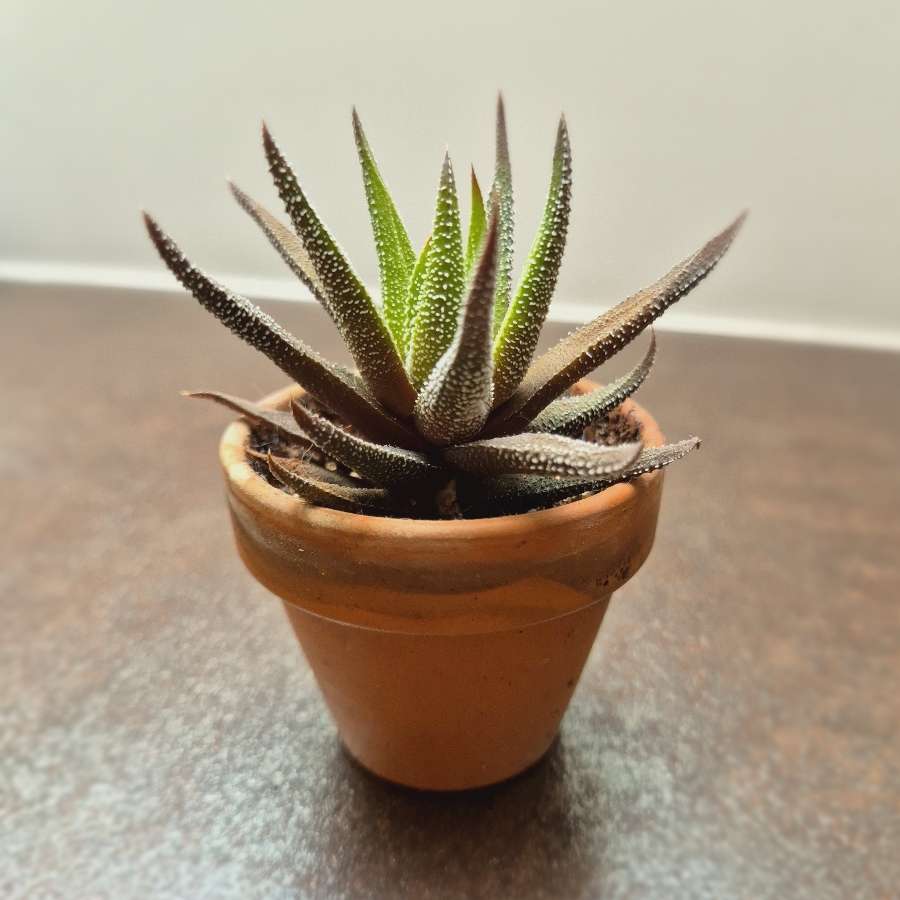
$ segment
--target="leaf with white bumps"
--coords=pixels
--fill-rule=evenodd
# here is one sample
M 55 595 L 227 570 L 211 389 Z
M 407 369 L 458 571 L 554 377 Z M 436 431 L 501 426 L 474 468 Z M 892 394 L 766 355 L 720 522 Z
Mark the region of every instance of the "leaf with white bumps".
M 565 119 L 561 118 L 558 126 L 550 186 L 540 227 L 528 259 L 521 283 L 505 315 L 496 337 L 494 350 L 495 402 L 500 403 L 508 397 L 519 384 L 531 360 L 553 296 L 565 247 L 571 203 L 572 170 L 571 151 Z
M 402 349 L 408 371 L 411 365 L 411 346 L 413 330 L 422 295 L 422 289 L 426 267 L 432 244 L 431 235 L 429 235 L 424 244 L 415 264 L 411 277 L 408 292 L 406 307 L 406 317 L 402 339 Z
M 445 459 L 464 472 L 483 475 L 520 474 L 538 474 L 568 477 L 599 477 L 618 473 L 633 463 L 642 449 L 640 443 L 631 443 L 612 446 L 602 446 L 562 436 L 546 434 L 520 434 L 511 436 L 476 441 L 447 448 L 444 452 Z
M 382 512 L 390 508 L 393 504 L 389 493 L 381 488 L 352 487 L 330 480 L 318 480 L 313 469 L 301 466 L 291 465 L 289 460 L 277 458 L 270 453 L 267 457 L 268 468 L 274 478 L 301 498 L 316 505 L 348 512 L 357 512 L 361 509 Z
M 208 276 L 189 262 L 174 242 L 148 214 L 144 218 L 148 232 L 162 259 L 182 285 L 213 315 L 241 339 L 264 354 L 283 371 L 332 412 L 351 422 L 365 434 L 379 439 L 390 440 L 403 446 L 415 446 L 421 441 L 359 389 L 356 377 L 340 367 L 326 361 L 304 343 L 289 333 L 248 299 L 232 292 Z
M 327 295 L 327 290 L 316 272 L 315 267 L 300 238 L 260 204 L 244 192 L 235 183 L 229 182 L 230 190 L 239 204 L 253 219 L 288 266 L 326 310 L 330 312 L 330 305 Z
M 492 217 L 479 262 L 461 310 L 456 334 L 451 345 L 432 370 L 418 396 L 415 412 L 416 425 L 421 433 L 434 444 L 443 445 L 469 440 L 479 433 L 491 410 L 493 397 L 491 350 L 492 312 L 497 260 L 498 222 L 496 212 Z
M 681 459 L 701 443 L 697 437 L 693 437 L 673 444 L 643 449 L 633 463 L 617 474 L 600 478 L 578 479 L 563 479 L 538 475 L 504 475 L 491 478 L 471 479 L 460 483 L 458 493 L 459 502 L 467 516 L 516 514 L 549 507 L 566 500 L 598 492 L 616 484 L 629 481 L 639 476 L 665 467 Z
M 417 304 L 409 357 L 409 374 L 416 388 L 420 388 L 454 338 L 460 305 L 465 287 L 465 268 L 457 193 L 449 154 L 445 154 L 440 180 L 430 246 L 426 256 L 420 298 Z
M 503 98 L 500 94 L 497 99 L 495 140 L 496 144 L 495 168 L 489 206 L 497 205 L 499 214 L 499 241 L 497 281 L 495 290 L 493 324 L 493 330 L 495 334 L 499 331 L 509 306 L 511 292 L 514 239 L 514 209 L 511 168 L 505 110 Z
M 292 405 L 292 413 L 300 428 L 323 453 L 341 463 L 376 485 L 402 487 L 410 482 L 429 477 L 435 473 L 435 469 L 422 454 L 398 447 L 370 442 L 354 435 L 294 401 Z
M 272 176 L 286 210 L 325 290 L 329 311 L 343 337 L 363 379 L 380 402 L 399 415 L 411 415 L 415 399 L 415 393 L 408 379 L 389 328 L 328 230 L 321 221 L 302 190 L 294 173 L 264 125 L 263 130 L 264 145 Z
M 311 454 L 301 456 L 277 457 L 278 461 L 290 470 L 296 472 L 303 477 L 314 481 L 351 488 L 359 488 L 363 484 L 360 480 L 335 470 L 331 470 L 313 460 Z M 272 451 L 260 452 L 248 447 L 245 451 L 248 456 L 267 464 L 268 458 Z M 309 447 L 321 458 L 321 453 L 310 443 Z
M 586 427 L 611 412 L 638 389 L 651 371 L 656 353 L 656 338 L 652 334 L 650 345 L 645 356 L 631 371 L 608 385 L 584 394 L 558 398 L 546 407 L 530 424 L 529 431 L 546 432 L 573 436 L 579 436 Z
M 379 263 L 384 314 L 395 341 L 401 350 L 404 342 L 403 333 L 406 325 L 409 284 L 416 261 L 416 257 L 406 230 L 376 163 L 355 108 L 353 114 L 354 135 L 363 175 L 363 180 Z
M 488 433 L 504 433 L 521 429 L 553 400 L 624 347 L 673 304 L 687 294 L 709 274 L 728 249 L 745 218 L 743 213 L 734 222 L 655 283 L 573 332 L 532 363 L 520 385 L 487 426 Z

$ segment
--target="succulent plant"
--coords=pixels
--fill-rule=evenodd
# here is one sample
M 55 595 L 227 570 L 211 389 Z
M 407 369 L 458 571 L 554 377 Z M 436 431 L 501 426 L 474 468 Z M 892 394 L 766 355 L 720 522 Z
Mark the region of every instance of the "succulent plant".
M 625 375 L 589 393 L 571 393 L 577 382 L 615 354 L 707 276 L 731 244 L 744 215 L 653 284 L 574 331 L 537 359 L 532 360 L 557 280 L 568 228 L 572 180 L 570 142 L 564 117 L 559 122 L 544 213 L 517 289 L 512 285 L 513 197 L 503 98 L 498 99 L 495 172 L 486 203 L 472 169 L 470 226 L 464 239 L 454 174 L 449 155 L 444 155 L 431 234 L 417 254 L 388 191 L 355 110 L 353 126 L 381 275 L 381 303 L 376 303 L 317 214 L 265 125 L 262 138 L 269 168 L 293 230 L 233 184 L 232 193 L 296 275 L 327 311 L 346 343 L 355 364 L 355 372 L 325 360 L 246 298 L 235 294 L 195 267 L 150 216 L 144 215 L 149 233 L 167 267 L 204 307 L 242 339 L 266 355 L 306 391 L 289 412 L 266 409 L 251 401 L 212 392 L 191 394 L 226 405 L 251 421 L 266 453 L 251 450 L 261 473 L 312 504 L 368 514 L 423 517 L 499 515 L 542 508 L 595 491 L 672 463 L 700 444 L 696 437 L 661 447 L 642 447 L 639 424 L 620 408 L 649 375 L 656 349 L 653 336 L 643 360 Z

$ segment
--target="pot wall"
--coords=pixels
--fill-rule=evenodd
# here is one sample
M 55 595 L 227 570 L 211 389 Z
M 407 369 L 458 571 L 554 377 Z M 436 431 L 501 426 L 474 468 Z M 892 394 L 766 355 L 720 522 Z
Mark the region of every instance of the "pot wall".
M 649 554 L 654 537 L 663 480 L 661 471 L 564 506 L 519 516 L 465 521 L 415 521 L 356 515 L 314 507 L 270 485 L 250 468 L 244 452 L 248 428 L 237 422 L 224 435 L 221 450 L 237 547 L 251 574 L 284 600 L 287 613 L 349 751 L 365 766 L 386 778 L 419 788 L 458 789 L 484 785 L 512 776 L 537 761 L 551 744 L 614 590 L 633 575 Z M 631 405 L 643 422 L 646 442 L 663 442 L 655 423 L 642 409 Z M 284 406 L 294 390 L 267 397 L 273 405 Z
M 349 753 L 369 769 L 387 779 L 418 788 L 453 790 L 481 786 L 504 780 L 540 760 L 554 739 L 608 605 L 609 596 L 553 620 L 501 631 L 457 634 L 408 634 L 355 627 L 321 617 L 289 604 L 284 605 Z

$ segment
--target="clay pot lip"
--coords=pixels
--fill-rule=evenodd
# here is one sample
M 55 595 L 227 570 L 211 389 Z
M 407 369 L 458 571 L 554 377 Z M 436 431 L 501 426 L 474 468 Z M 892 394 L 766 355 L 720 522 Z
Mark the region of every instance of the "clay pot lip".
M 537 530 L 565 527 L 580 521 L 610 515 L 616 508 L 626 506 L 634 501 L 638 493 L 634 482 L 642 482 L 648 486 L 663 477 L 664 471 L 658 470 L 643 475 L 631 482 L 614 485 L 588 497 L 552 508 L 504 516 L 464 519 L 419 519 L 375 516 L 316 507 L 271 485 L 252 468 L 245 452 L 251 428 L 243 419 L 237 419 L 225 428 L 219 443 L 219 457 L 229 489 L 251 507 L 263 508 L 276 518 L 287 517 L 320 531 L 337 531 L 369 539 L 376 536 L 394 539 L 461 540 L 473 541 L 501 537 L 505 539 L 531 535 Z M 629 399 L 622 404 L 623 409 L 634 414 L 642 424 L 645 446 L 660 446 L 666 441 L 656 421 L 644 407 Z M 283 409 L 290 399 L 303 394 L 302 388 L 292 384 L 268 394 L 258 401 L 261 405 Z M 583 379 L 573 388 L 578 394 L 594 389 L 597 384 Z

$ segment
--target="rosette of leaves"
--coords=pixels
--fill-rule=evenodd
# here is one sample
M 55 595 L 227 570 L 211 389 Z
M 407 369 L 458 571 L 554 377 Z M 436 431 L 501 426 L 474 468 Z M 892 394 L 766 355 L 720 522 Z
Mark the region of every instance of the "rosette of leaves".
M 571 149 L 565 119 L 558 121 L 546 206 L 518 284 L 513 288 L 513 193 L 503 99 L 498 100 L 495 171 L 486 200 L 472 170 L 468 234 L 463 233 L 454 171 L 448 154 L 443 159 L 431 232 L 418 254 L 391 197 L 355 110 L 353 126 L 380 270 L 380 302 L 371 296 L 307 197 L 293 169 L 264 125 L 263 142 L 269 168 L 290 223 L 286 224 L 233 184 L 232 193 L 304 286 L 320 301 L 342 336 L 356 365 L 354 371 L 330 362 L 256 306 L 195 267 L 153 219 L 145 215 L 147 229 L 161 257 L 182 285 L 223 324 L 281 368 L 305 392 L 289 411 L 266 409 L 250 401 L 213 392 L 194 393 L 238 411 L 259 431 L 275 436 L 259 462 L 262 472 L 309 503 L 357 513 L 422 517 L 500 515 L 544 508 L 636 477 L 679 459 L 700 443 L 695 437 L 661 447 L 642 447 L 639 427 L 620 408 L 650 373 L 656 349 L 653 338 L 639 365 L 596 390 L 576 395 L 573 386 L 625 346 L 708 275 L 729 247 L 742 222 L 743 215 L 651 285 L 604 312 L 534 359 L 535 351 L 555 287 L 566 241 L 572 190 Z

